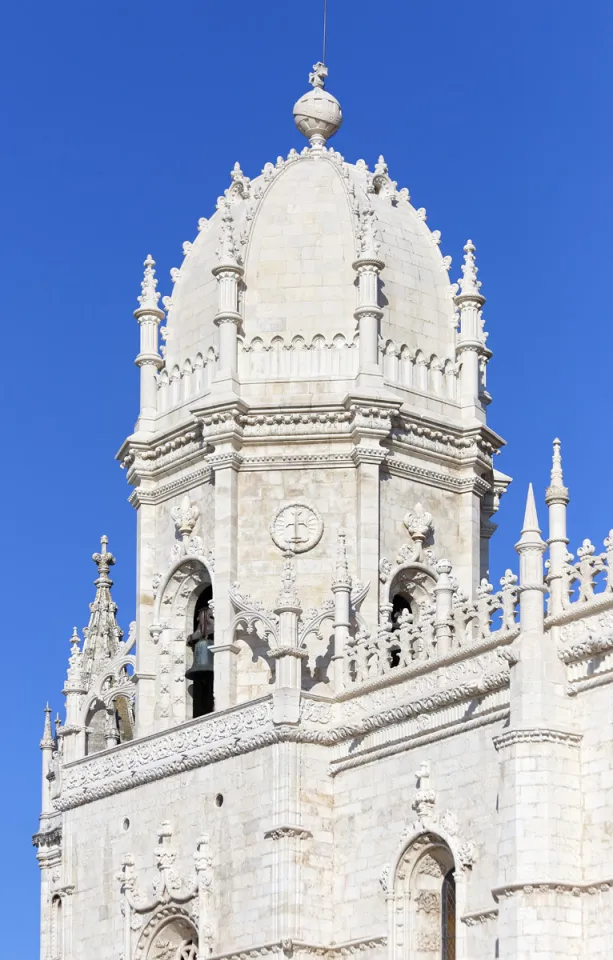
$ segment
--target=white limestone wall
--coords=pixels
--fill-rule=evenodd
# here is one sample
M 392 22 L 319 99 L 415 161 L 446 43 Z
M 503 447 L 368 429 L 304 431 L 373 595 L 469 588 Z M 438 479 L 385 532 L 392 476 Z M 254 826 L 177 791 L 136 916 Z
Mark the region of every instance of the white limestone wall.
M 478 499 L 470 492 L 460 494 L 383 472 L 381 477 L 380 556 L 388 559 L 395 565 L 397 555 L 402 546 L 411 542 L 403 520 L 407 512 L 412 510 L 419 501 L 425 510 L 432 515 L 434 527 L 432 543 L 425 545 L 433 547 L 437 559 L 446 558 L 452 562 L 454 573 L 463 589 L 469 594 L 479 573 L 480 517 L 480 505 Z
M 321 516 L 324 526 L 322 538 L 314 548 L 295 557 L 296 585 L 303 608 L 317 606 L 332 597 L 331 584 L 334 573 L 338 530 L 345 529 L 347 534 L 347 550 L 350 569 L 355 571 L 356 480 L 354 468 L 329 468 L 308 471 L 293 469 L 240 472 L 238 484 L 239 529 L 238 544 L 238 579 L 243 590 L 272 607 L 279 592 L 284 556 L 271 538 L 270 525 L 277 512 L 291 502 L 303 502 L 315 508 Z
M 610 685 L 593 687 L 577 696 L 574 705 L 582 738 L 580 750 L 581 766 L 583 861 L 582 881 L 586 886 L 580 898 L 583 911 L 583 933 L 586 957 L 602 960 L 609 957 L 613 934 L 613 707 Z
M 405 829 L 416 820 L 416 812 L 410 808 L 416 793 L 416 772 L 423 761 L 429 761 L 431 773 L 429 784 L 436 792 L 435 811 L 440 815 L 449 813 L 457 820 L 457 840 L 473 842 L 476 848 L 475 865 L 467 874 L 467 896 L 461 912 L 474 913 L 497 908 L 490 893 L 496 881 L 498 760 L 491 738 L 501 730 L 499 723 L 465 732 L 339 773 L 334 779 L 335 826 L 335 939 L 340 942 L 349 939 L 387 935 L 387 905 L 379 879 L 383 869 L 392 862 L 402 846 Z M 466 935 L 470 950 L 465 956 L 475 960 L 494 957 L 495 921 L 487 921 L 488 939 L 481 935 L 482 926 L 470 927 L 458 922 L 458 931 Z

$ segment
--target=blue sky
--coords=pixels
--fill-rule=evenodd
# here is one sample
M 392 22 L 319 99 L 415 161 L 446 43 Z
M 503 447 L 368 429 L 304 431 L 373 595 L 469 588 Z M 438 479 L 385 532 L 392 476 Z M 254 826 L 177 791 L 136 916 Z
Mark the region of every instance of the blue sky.
M 157 259 L 163 294 L 170 292 L 169 268 L 180 264 L 182 240 L 195 238 L 197 218 L 210 215 L 237 158 L 248 176 L 302 141 L 293 126 L 292 107 L 321 51 L 321 1 L 216 4 L 192 0 L 52 4 L 24 0 L 4 7 L 0 78 L 3 148 L 0 152 L 0 261 L 3 279 L 4 410 L 3 532 L 0 558 L 4 605 L 4 752 L 3 841 L 11 867 L 2 871 L 1 901 L 13 922 L 2 927 L 6 955 L 37 956 L 38 872 L 30 841 L 39 813 L 40 761 L 38 747 L 46 698 L 59 710 L 72 625 L 86 625 L 95 569 L 90 558 L 104 532 L 117 558 L 115 597 L 125 629 L 133 615 L 135 514 L 127 503 L 128 488 L 114 455 L 138 416 L 137 325 L 132 316 L 146 253 Z M 599 543 L 613 524 L 611 426 L 613 331 L 610 276 L 612 207 L 610 54 L 613 8 L 606 0 L 491 3 L 329 0 L 329 87 L 342 103 L 346 122 L 333 144 L 349 159 L 373 161 L 384 152 L 392 177 L 410 188 L 414 205 L 427 207 L 430 227 L 442 230 L 442 253 L 453 255 L 455 280 L 467 236 L 476 242 L 493 358 L 489 368 L 490 423 L 509 443 L 496 465 L 515 479 L 500 511 L 491 569 L 495 578 L 516 561 L 512 546 L 517 539 L 528 480 L 534 481 L 542 518 L 552 437 L 562 436 L 569 492 L 571 547 L 586 536 Z

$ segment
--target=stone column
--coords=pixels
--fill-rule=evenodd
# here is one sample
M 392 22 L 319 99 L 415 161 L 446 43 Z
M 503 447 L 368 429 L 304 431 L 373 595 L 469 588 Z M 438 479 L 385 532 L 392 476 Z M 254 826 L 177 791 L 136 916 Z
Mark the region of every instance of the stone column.
M 244 272 L 240 259 L 239 250 L 234 235 L 233 220 L 230 205 L 226 202 L 223 208 L 220 247 L 218 254 L 220 263 L 212 271 L 218 282 L 219 306 L 215 321 L 219 329 L 219 355 L 218 368 L 215 383 L 236 393 L 238 388 L 237 379 L 238 360 L 237 353 L 238 342 L 237 337 L 241 319 L 238 309 L 238 298 L 239 284 Z
M 521 537 L 516 547 L 520 560 L 520 636 L 517 641 L 518 661 L 511 671 L 509 726 L 494 741 L 500 760 L 498 883 L 494 893 L 499 902 L 498 934 L 501 960 L 531 960 L 581 955 L 581 910 L 565 890 L 581 880 L 581 802 L 579 748 L 581 737 L 572 729 L 567 698 L 564 691 L 564 667 L 557 655 L 555 638 L 544 630 L 544 601 L 543 554 L 545 547 L 540 535 L 533 493 L 530 487 Z
M 338 535 L 336 568 L 335 575 L 332 581 L 332 591 L 334 595 L 335 607 L 334 630 L 334 652 L 332 658 L 332 678 L 333 690 L 335 694 L 339 693 L 343 687 L 343 672 L 344 652 L 349 634 L 350 618 L 350 601 L 352 582 L 347 563 L 346 548 L 346 535 L 344 531 L 340 531 Z
M 234 681 L 236 650 L 231 633 L 234 611 L 230 598 L 231 587 L 237 578 L 238 546 L 238 475 L 241 463 L 242 431 L 240 417 L 248 408 L 234 397 L 221 401 L 215 406 L 192 407 L 191 412 L 202 424 L 203 440 L 215 450 L 207 458 L 213 474 L 214 498 L 214 552 L 215 560 L 214 579 L 215 641 L 213 647 L 215 670 L 214 685 L 216 709 L 224 709 L 234 703 L 236 685 Z
M 48 777 L 50 771 L 53 751 L 55 747 L 55 742 L 52 731 L 51 722 L 51 709 L 48 703 L 45 708 L 45 719 L 43 736 L 40 742 L 40 746 L 42 758 L 42 776 L 41 799 L 41 815 L 48 815 L 51 811 L 50 787 Z
M 380 466 L 387 454 L 382 444 L 391 432 L 393 413 L 401 406 L 400 401 L 387 401 L 380 397 L 375 399 L 364 395 L 353 395 L 346 398 L 345 405 L 352 412 L 351 437 L 353 443 L 352 458 L 356 468 L 357 502 L 356 533 L 358 577 L 362 582 L 370 584 L 370 589 L 364 600 L 361 611 L 372 631 L 377 629 L 379 617 L 379 590 L 380 494 Z
M 156 728 L 156 673 L 158 650 L 156 643 L 161 631 L 154 637 L 151 631 L 154 605 L 153 579 L 156 572 L 156 509 L 151 488 L 151 481 L 143 480 L 130 498 L 132 503 L 137 509 L 137 545 L 136 568 L 137 597 L 136 616 L 136 634 L 137 638 L 135 679 L 136 683 L 136 736 L 141 737 L 150 733 Z
M 438 658 L 443 657 L 450 653 L 452 648 L 452 635 L 451 631 L 454 585 L 450 576 L 452 565 L 449 560 L 441 559 L 437 564 L 436 568 L 439 578 L 434 588 L 435 602 L 435 621 L 434 626 Z
M 135 362 L 140 370 L 140 414 L 136 428 L 137 432 L 151 432 L 154 428 L 154 422 L 157 412 L 157 388 L 156 373 L 163 365 L 163 361 L 158 351 L 158 327 L 165 315 L 158 305 L 160 294 L 156 291 L 157 283 L 154 270 L 155 262 L 149 254 L 144 263 L 145 271 L 141 294 L 138 299 L 140 306 L 134 313 L 140 327 L 140 350 Z
M 360 223 L 362 235 L 361 242 L 361 251 L 353 266 L 357 274 L 358 286 L 357 306 L 354 315 L 358 326 L 359 338 L 359 367 L 358 382 L 360 386 L 380 386 L 382 378 L 379 362 L 379 327 L 383 311 L 379 304 L 379 277 L 385 263 L 377 257 L 380 242 L 376 232 L 375 216 L 373 210 L 366 210 L 360 214 Z
M 302 661 L 308 657 L 308 652 L 299 646 L 298 631 L 298 623 L 302 608 L 295 589 L 296 574 L 292 555 L 288 554 L 285 558 L 283 567 L 282 586 L 274 613 L 279 617 L 278 640 L 278 647 L 271 651 L 271 656 L 276 659 L 275 685 L 273 693 L 273 722 L 297 724 L 299 720 L 302 671 Z

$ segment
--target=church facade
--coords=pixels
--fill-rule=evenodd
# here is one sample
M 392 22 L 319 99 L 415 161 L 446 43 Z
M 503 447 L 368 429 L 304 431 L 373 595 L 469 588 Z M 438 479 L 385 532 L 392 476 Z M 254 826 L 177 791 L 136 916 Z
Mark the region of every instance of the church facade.
M 467 241 L 459 283 L 450 283 L 451 258 L 383 161 L 350 163 L 326 144 L 342 123 L 339 103 L 325 90 L 326 67 L 315 65 L 310 90 L 294 107 L 296 125 L 310 142 L 249 179 L 237 164 L 211 218 L 199 220 L 196 240 L 184 243 L 182 266 L 171 271 L 173 294 L 160 300 L 153 258 L 147 256 L 136 316 L 140 330 L 140 411 L 135 430 L 119 450 L 137 517 L 137 617 L 125 635 L 118 624 L 110 573 L 115 560 L 103 536 L 88 627 L 71 637 L 63 722 L 46 713 L 42 749 L 42 813 L 34 841 L 41 870 L 41 960 L 240 960 L 257 957 L 385 960 L 608 959 L 613 938 L 613 707 L 613 530 L 598 548 L 587 540 L 570 554 L 560 442 L 555 440 L 541 532 L 532 488 L 514 557 L 498 586 L 488 581 L 488 552 L 499 502 L 511 480 L 493 466 L 503 441 L 487 423 L 487 339 L 474 245 Z

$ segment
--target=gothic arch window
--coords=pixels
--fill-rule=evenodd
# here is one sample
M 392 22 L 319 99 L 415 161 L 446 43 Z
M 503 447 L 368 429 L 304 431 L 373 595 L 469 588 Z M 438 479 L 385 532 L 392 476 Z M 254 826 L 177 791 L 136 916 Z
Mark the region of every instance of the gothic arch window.
M 185 675 L 188 682 L 188 696 L 191 696 L 192 717 L 196 718 L 214 712 L 214 679 L 212 646 L 214 642 L 214 618 L 211 585 L 204 588 L 197 598 L 193 616 L 193 631 L 187 639 L 188 649 L 192 654 L 188 658 L 188 667 Z
M 396 873 L 394 889 L 394 960 L 456 960 L 456 908 L 454 863 L 451 851 L 439 838 L 429 835 L 419 838 L 410 846 L 400 860 Z

